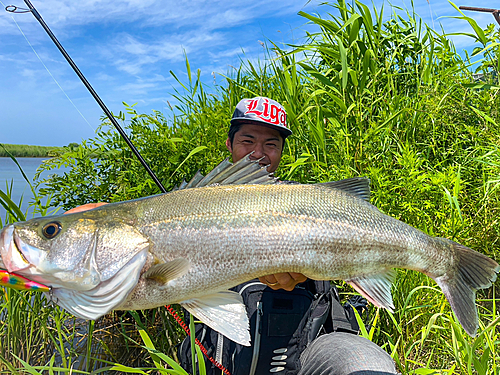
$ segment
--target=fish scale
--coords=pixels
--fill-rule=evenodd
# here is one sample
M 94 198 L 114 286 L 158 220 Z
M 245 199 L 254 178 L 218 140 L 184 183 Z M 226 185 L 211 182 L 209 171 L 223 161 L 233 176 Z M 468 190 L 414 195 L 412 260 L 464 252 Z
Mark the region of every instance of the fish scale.
M 403 253 L 399 249 L 408 248 L 409 238 L 425 242 L 419 249 L 427 249 L 432 239 L 413 228 L 382 214 L 373 215 L 373 209 L 369 204 L 340 191 L 331 192 L 328 188 L 305 185 L 274 185 L 270 186 L 249 186 L 230 189 L 223 186 L 198 189 L 193 189 L 182 197 L 182 211 L 176 206 L 171 209 L 181 192 L 159 197 L 161 204 L 152 200 L 147 203 L 159 210 L 149 218 L 162 217 L 161 226 L 154 222 L 147 222 L 147 229 L 139 229 L 156 245 L 150 250 L 158 256 L 166 254 L 192 259 L 194 263 L 207 266 L 182 277 L 186 279 L 196 277 L 200 289 L 205 290 L 212 281 L 205 277 L 207 270 L 227 276 L 227 265 L 233 258 L 233 254 L 240 254 L 242 270 L 233 263 L 232 270 L 239 278 L 232 283 L 259 276 L 283 271 L 291 266 L 297 271 L 310 266 L 320 256 L 323 268 L 314 267 L 314 278 L 337 279 L 350 277 L 337 264 L 345 264 L 355 253 L 356 267 L 364 266 L 363 262 L 378 268 L 382 264 L 387 268 L 397 267 L 415 269 L 417 265 L 408 264 L 408 252 Z M 255 258 L 260 259 L 257 274 L 249 272 L 254 268 L 245 269 L 250 261 Z M 171 293 L 177 295 L 180 300 L 168 302 L 181 302 L 193 290 L 176 290 Z M 302 262 L 298 264 L 288 260 L 292 254 L 301 254 Z M 304 213 L 318 201 L 322 201 L 322 210 L 313 208 L 308 216 Z M 304 256 L 310 249 L 323 250 L 315 257 Z M 351 201 L 350 212 L 342 209 L 347 197 Z M 363 245 L 372 247 L 369 253 L 356 251 Z M 400 235 L 391 231 L 392 226 L 406 233 Z M 427 250 L 427 263 L 436 261 Z M 448 256 L 443 249 L 438 249 L 441 257 Z M 385 250 L 377 255 L 377 247 Z M 367 232 L 372 239 L 364 239 Z M 357 205 L 356 210 L 352 209 L 353 204 Z M 369 268 L 366 273 L 374 273 Z M 425 253 L 416 257 L 421 259 Z M 231 240 L 236 235 L 237 241 Z M 165 292 L 169 289 L 162 286 Z
M 313 185 L 283 183 L 276 180 L 255 162 L 246 157 L 233 165 L 226 160 L 205 178 L 199 174 L 170 193 L 124 202 L 109 204 L 86 212 L 34 219 L 5 227 L 0 234 L 1 266 L 9 271 L 50 287 L 56 303 L 77 316 L 88 319 L 96 319 L 112 310 L 144 309 L 179 303 L 199 319 L 238 343 L 249 345 L 248 318 L 239 294 L 226 290 L 241 283 L 260 276 L 284 272 L 298 272 L 317 280 L 344 280 L 375 305 L 393 310 L 391 288 L 395 267 L 424 272 L 438 283 L 467 333 L 475 335 L 478 325 L 475 297 L 476 290 L 489 287 L 496 277 L 500 265 L 484 255 L 449 240 L 431 237 L 421 231 L 382 213 L 369 202 L 369 184 L 367 179 L 358 178 Z M 54 235 L 43 231 L 47 226 L 61 229 Z M 224 184 L 236 180 L 238 185 Z

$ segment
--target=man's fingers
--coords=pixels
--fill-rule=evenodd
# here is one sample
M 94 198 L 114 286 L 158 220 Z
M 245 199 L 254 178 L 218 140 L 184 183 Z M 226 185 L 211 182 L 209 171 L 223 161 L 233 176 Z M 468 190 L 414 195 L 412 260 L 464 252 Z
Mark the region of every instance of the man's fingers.
M 278 283 L 274 275 L 268 275 L 259 278 L 259 281 L 269 286 L 276 286 Z
M 276 273 L 278 274 L 269 275 L 258 278 L 261 282 L 269 286 L 272 290 L 284 289 L 288 291 L 293 290 L 296 285 L 307 280 L 307 277 L 302 274 L 298 273 Z
M 277 281 L 279 286 L 284 289 L 289 291 L 293 289 L 295 285 L 295 281 L 289 273 L 279 273 L 274 275 Z
M 304 275 L 300 273 L 291 272 L 289 273 L 292 278 L 299 283 L 305 282 L 307 279 L 308 278 Z

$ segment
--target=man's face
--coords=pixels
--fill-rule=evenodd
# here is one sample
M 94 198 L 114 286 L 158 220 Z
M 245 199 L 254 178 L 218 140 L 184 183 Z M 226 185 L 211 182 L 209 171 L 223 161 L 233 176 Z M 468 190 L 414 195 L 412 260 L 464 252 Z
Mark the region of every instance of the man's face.
M 280 162 L 284 139 L 280 135 L 279 131 L 265 126 L 252 124 L 243 124 L 239 130 L 235 133 L 232 146 L 229 137 L 226 141 L 226 145 L 231 155 L 234 163 L 253 151 L 253 155 L 250 155 L 250 159 L 254 160 L 264 158 L 258 163 L 262 166 L 269 165 L 268 172 L 273 172 L 277 169 Z

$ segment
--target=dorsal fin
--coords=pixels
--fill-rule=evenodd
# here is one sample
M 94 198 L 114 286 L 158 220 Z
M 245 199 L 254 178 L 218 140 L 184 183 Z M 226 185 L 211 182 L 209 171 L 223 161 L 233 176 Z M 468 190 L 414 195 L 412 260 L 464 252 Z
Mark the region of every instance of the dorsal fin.
M 180 189 L 189 188 L 191 188 L 202 180 L 204 176 L 198 171 L 197 172 L 195 175 L 187 185 L 183 186 L 181 185 Z
M 233 164 L 226 159 L 217 166 L 210 172 L 205 177 L 198 171 L 187 185 L 184 180 L 179 187 L 176 186 L 173 190 L 178 190 L 202 187 L 213 185 L 248 184 L 273 184 L 277 182 L 277 180 L 272 173 L 267 172 L 267 167 L 260 167 L 259 164 L 260 159 L 256 160 L 252 160 L 248 157 L 252 154 L 248 154 L 237 162 Z
M 315 184 L 319 186 L 338 189 L 349 193 L 359 198 L 369 202 L 370 198 L 370 179 L 363 177 L 355 177 L 342 180 Z

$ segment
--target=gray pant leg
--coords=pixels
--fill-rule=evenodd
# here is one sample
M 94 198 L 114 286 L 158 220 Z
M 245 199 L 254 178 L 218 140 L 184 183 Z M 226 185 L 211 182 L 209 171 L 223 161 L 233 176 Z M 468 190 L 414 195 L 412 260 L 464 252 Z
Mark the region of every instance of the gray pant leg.
M 323 335 L 313 341 L 305 350 L 300 357 L 301 365 L 301 369 L 297 375 L 383 375 L 398 374 L 393 361 L 389 354 L 372 342 L 360 336 L 341 332 L 334 332 L 334 333 Z

